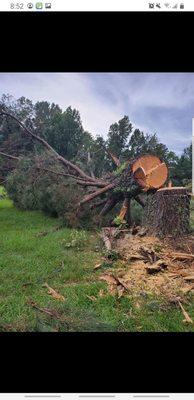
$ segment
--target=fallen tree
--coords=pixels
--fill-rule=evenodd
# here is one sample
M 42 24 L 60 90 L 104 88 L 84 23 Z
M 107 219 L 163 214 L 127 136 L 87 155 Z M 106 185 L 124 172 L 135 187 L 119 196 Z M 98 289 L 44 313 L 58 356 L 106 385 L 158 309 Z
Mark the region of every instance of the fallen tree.
M 130 202 L 133 197 L 143 208 L 145 203 L 140 194 L 151 193 L 155 193 L 158 189 L 163 187 L 168 177 L 168 169 L 165 163 L 161 161 L 158 157 L 148 154 L 126 162 L 122 164 L 107 148 L 107 153 L 111 158 L 116 166 L 115 172 L 101 178 L 95 177 L 92 171 L 91 176 L 75 164 L 61 156 L 46 140 L 34 133 L 28 128 L 15 116 L 6 111 L 2 111 L 0 114 L 1 117 L 16 121 L 22 129 L 25 135 L 30 136 L 32 140 L 41 144 L 57 162 L 61 164 L 64 170 L 61 174 L 74 180 L 79 185 L 88 189 L 87 192 L 77 205 L 77 210 L 84 205 L 94 201 L 95 199 L 100 198 L 99 203 L 93 203 L 91 207 L 101 207 L 99 214 L 100 218 L 105 215 L 113 209 L 118 203 L 122 203 L 121 211 L 118 217 L 120 224 L 125 220 L 130 225 L 131 221 L 130 212 Z M 40 164 L 36 168 L 44 170 L 52 174 L 59 174 L 58 170 L 42 168 Z M 13 158 L 17 163 L 20 158 L 0 152 L 1 156 Z

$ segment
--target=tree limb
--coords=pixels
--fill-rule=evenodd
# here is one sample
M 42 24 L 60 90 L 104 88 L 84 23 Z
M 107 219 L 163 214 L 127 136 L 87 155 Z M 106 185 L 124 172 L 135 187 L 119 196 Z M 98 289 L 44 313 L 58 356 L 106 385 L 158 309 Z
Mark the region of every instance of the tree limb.
M 108 184 L 105 182 L 101 182 L 96 180 L 95 182 L 90 181 L 86 181 L 86 180 L 77 176 L 66 173 L 65 173 L 54 171 L 50 169 L 39 166 L 36 166 L 37 169 L 52 173 L 56 175 L 64 176 L 66 177 L 70 177 L 76 180 L 76 184 L 77 183 L 84 186 L 93 186 L 100 187 L 104 187 Z
M 80 180 L 78 179 L 76 180 L 77 184 L 84 186 L 90 186 L 101 187 L 103 188 L 107 186 L 107 183 L 96 182 L 88 181 Z
M 102 209 L 99 215 L 101 216 L 105 216 L 116 204 L 118 200 L 115 198 L 111 198 L 107 200 L 106 203 Z
M 8 158 L 12 159 L 19 160 L 19 157 L 18 157 L 4 153 L 5 152 L 0 152 L 0 156 L 1 155 Z
M 92 193 L 91 194 L 84 197 L 79 204 L 80 205 L 82 205 L 86 203 L 87 202 L 88 202 L 102 194 L 115 187 L 115 184 L 113 183 L 111 183 L 109 184 L 103 188 Z
M 18 118 L 11 114 L 3 111 L 4 112 L 0 112 L 0 116 L 5 116 L 10 118 L 16 121 L 22 128 L 26 134 L 30 136 L 34 139 L 42 144 L 47 150 L 51 151 L 57 160 L 67 167 L 69 167 L 75 171 L 82 177 L 88 180 L 89 181 L 94 181 L 96 180 L 88 175 L 77 166 L 69 161 L 67 160 L 56 152 L 53 147 L 49 145 L 49 143 L 39 136 L 38 136 L 35 134 L 21 122 Z
M 119 159 L 108 149 L 107 149 L 105 145 L 102 145 L 105 151 L 110 157 L 113 161 L 117 167 L 120 166 L 121 163 Z

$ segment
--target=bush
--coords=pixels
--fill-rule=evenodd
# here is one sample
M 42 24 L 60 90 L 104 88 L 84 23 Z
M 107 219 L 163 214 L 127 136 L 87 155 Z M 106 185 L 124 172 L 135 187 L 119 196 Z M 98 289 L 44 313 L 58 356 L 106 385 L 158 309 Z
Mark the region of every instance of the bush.
M 17 167 L 8 177 L 6 187 L 8 194 L 18 208 L 26 210 L 40 210 L 54 217 L 59 217 L 64 225 L 77 228 L 91 228 L 95 226 L 95 211 L 91 212 L 89 206 L 82 207 L 78 213 L 77 205 L 85 193 L 84 189 L 76 184 L 76 182 L 72 179 L 43 170 L 43 168 L 64 173 L 64 171 L 61 166 L 57 164 L 54 159 L 45 154 L 30 159 L 26 158 L 19 161 Z M 36 168 L 38 164 L 39 169 Z

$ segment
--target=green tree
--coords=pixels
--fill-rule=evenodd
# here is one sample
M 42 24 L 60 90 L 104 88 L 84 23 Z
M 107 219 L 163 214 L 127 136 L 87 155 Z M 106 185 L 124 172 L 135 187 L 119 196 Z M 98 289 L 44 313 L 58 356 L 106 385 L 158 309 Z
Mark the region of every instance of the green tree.
M 190 184 L 191 187 L 192 175 L 192 144 L 189 145 L 191 146 L 189 146 L 183 150 L 183 153 L 178 160 L 176 168 L 174 172 L 174 177 L 175 183 L 181 185 L 186 186 Z
M 127 148 L 128 144 L 129 135 L 131 134 L 132 130 L 132 125 L 130 121 L 128 116 L 124 116 L 122 119 L 115 123 L 110 126 L 108 134 L 108 138 L 106 144 L 109 150 L 114 153 L 117 157 L 120 157 L 125 149 Z

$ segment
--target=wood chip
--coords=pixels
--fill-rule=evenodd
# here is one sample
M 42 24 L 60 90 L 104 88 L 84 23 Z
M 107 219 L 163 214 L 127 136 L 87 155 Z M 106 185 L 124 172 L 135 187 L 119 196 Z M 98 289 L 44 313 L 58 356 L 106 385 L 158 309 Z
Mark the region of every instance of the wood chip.
M 118 285 L 117 287 L 118 299 L 122 297 L 124 293 L 125 289 L 122 285 Z
M 158 261 L 151 265 L 146 266 L 146 269 L 149 274 L 153 274 L 161 271 L 167 268 L 167 264 L 166 262 L 162 260 L 158 260 Z
M 113 275 L 108 274 L 105 274 L 101 275 L 99 279 L 102 280 L 103 280 L 110 284 L 117 284 L 117 281 Z
M 58 300 L 64 301 L 65 300 L 64 296 L 60 294 L 57 292 L 46 283 L 42 286 L 45 287 L 47 287 L 48 291 L 48 294 L 52 296 L 54 298 Z
M 185 294 L 186 294 L 193 290 L 194 290 L 194 285 L 188 285 L 184 287 L 180 290 L 184 293 Z
M 194 282 L 194 274 L 189 275 L 185 276 L 184 275 L 184 280 L 192 282 Z
M 92 296 L 86 295 L 87 298 L 93 301 L 96 301 L 98 299 L 94 296 Z
M 117 282 L 124 288 L 124 290 L 128 291 L 129 289 L 128 285 L 126 283 L 122 278 L 116 277 Z
M 103 228 L 102 231 L 101 236 L 105 246 L 108 251 L 110 251 L 112 248 L 112 244 L 110 239 L 109 236 L 111 234 L 111 230 L 110 229 L 112 228 L 109 228 L 109 231 L 108 228 Z
M 28 300 L 28 304 L 30 305 L 34 308 L 40 311 L 41 312 L 48 314 L 50 316 L 55 319 L 59 319 L 60 317 L 60 316 L 56 310 L 54 310 L 46 308 L 40 307 L 32 300 Z
M 169 255 L 167 256 L 174 259 L 172 260 L 194 260 L 194 254 L 184 253 L 180 253 L 172 252 L 165 255 Z
M 188 323 L 192 323 L 193 325 L 193 321 L 185 310 L 180 301 L 178 303 L 182 311 L 185 318 L 183 321 L 184 322 Z
M 104 263 L 99 263 L 95 265 L 93 269 L 95 270 L 100 268 L 103 264 Z

